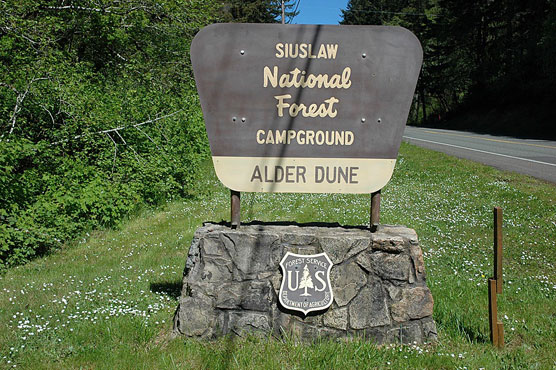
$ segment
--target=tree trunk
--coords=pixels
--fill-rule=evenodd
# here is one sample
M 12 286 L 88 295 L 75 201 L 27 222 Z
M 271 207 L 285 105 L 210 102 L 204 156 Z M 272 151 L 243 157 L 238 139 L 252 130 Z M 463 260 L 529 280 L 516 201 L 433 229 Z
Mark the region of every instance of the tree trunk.
M 415 100 L 415 108 L 414 113 L 415 111 L 415 116 L 414 123 L 417 124 L 419 123 L 418 118 L 419 120 L 419 111 L 420 107 L 419 103 L 420 101 L 420 97 L 418 93 L 417 96 Z
M 423 118 L 423 122 L 426 122 L 427 120 L 426 103 L 425 92 L 424 87 L 421 87 L 421 91 L 420 93 L 422 102 Z

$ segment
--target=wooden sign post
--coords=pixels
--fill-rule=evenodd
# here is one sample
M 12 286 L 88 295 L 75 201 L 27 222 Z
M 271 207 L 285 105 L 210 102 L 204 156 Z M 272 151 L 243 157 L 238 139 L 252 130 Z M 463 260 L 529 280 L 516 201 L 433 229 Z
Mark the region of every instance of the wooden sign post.
M 241 210 L 240 204 L 241 199 L 240 196 L 240 192 L 232 190 L 231 191 L 231 227 L 235 229 L 239 228 L 240 226 Z
M 381 194 L 381 190 L 372 193 L 371 196 L 370 220 L 370 228 L 371 232 L 375 232 L 377 230 L 379 222 L 380 222 L 380 206 Z

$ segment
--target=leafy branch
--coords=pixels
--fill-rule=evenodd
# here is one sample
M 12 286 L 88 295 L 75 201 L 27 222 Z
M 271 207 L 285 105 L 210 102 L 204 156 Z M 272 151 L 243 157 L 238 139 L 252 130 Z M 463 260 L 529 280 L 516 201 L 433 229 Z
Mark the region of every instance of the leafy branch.
M 25 99 L 30 91 L 33 84 L 38 81 L 43 80 L 47 80 L 47 77 L 42 77 L 38 78 L 34 78 L 30 80 L 23 91 L 20 91 L 12 85 L 0 81 L 0 86 L 4 86 L 9 88 L 17 94 L 15 103 L 10 119 L 10 127 L 8 135 L 12 134 L 16 126 L 16 122 L 18 114 L 20 113 Z M 0 141 L 1 143 L 5 135 L 0 136 Z
M 92 135 L 99 134 L 103 134 L 116 133 L 119 135 L 119 131 L 131 128 L 135 128 L 139 130 L 139 127 L 165 119 L 173 116 L 183 111 L 183 108 L 172 113 L 152 119 L 147 120 L 133 125 L 121 126 L 117 127 L 85 134 L 77 135 L 70 139 L 66 139 L 52 143 L 50 145 L 57 145 L 73 140 Z

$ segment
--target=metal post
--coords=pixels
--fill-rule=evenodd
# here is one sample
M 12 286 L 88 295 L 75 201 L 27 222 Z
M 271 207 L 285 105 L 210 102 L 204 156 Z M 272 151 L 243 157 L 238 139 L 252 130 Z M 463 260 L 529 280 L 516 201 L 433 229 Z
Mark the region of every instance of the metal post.
M 488 288 L 489 310 L 489 317 L 490 337 L 491 341 L 494 346 L 498 347 L 499 339 L 498 341 L 499 335 L 497 325 L 498 322 L 497 317 L 497 303 L 496 284 L 496 280 L 492 278 L 488 278 Z
M 504 346 L 504 329 L 503 324 L 499 319 L 497 322 L 498 344 L 497 348 L 503 348 Z
M 236 229 L 240 227 L 240 218 L 241 214 L 240 201 L 240 192 L 232 190 L 231 191 L 231 225 L 232 229 Z
M 502 284 L 503 280 L 502 269 L 502 252 L 503 248 L 502 239 L 502 209 L 499 207 L 495 207 L 494 210 L 494 268 L 494 279 L 496 279 L 497 288 L 496 290 L 498 294 L 502 294 Z
M 489 318 L 490 336 L 492 344 L 498 348 L 502 348 L 504 345 L 504 332 L 503 323 L 498 319 L 497 304 L 497 295 L 502 293 L 502 242 L 502 209 L 499 207 L 494 207 L 494 259 L 493 263 L 494 269 L 494 276 L 488 279 Z
M 281 1 L 282 18 L 282 22 L 280 23 L 285 24 L 285 7 L 284 0 Z
M 370 228 L 371 232 L 375 232 L 377 230 L 380 220 L 380 208 L 381 190 L 372 193 L 371 196 L 370 222 Z

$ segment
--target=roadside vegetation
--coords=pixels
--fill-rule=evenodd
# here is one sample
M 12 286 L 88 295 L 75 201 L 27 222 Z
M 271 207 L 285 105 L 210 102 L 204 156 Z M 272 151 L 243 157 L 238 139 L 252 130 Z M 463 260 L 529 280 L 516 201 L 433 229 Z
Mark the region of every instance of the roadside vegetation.
M 203 121 L 188 58 L 189 45 L 197 30 L 216 19 L 215 2 L 195 1 L 182 2 L 164 1 L 127 2 L 85 1 L 79 5 L 58 1 L 10 1 L 0 2 L 0 168 L 0 269 L 19 264 L 58 248 L 73 237 L 99 227 L 115 227 L 126 217 L 144 206 L 157 205 L 166 200 L 187 196 L 198 165 L 208 152 Z
M 317 341 L 299 345 L 292 339 L 256 338 L 228 338 L 207 342 L 171 337 L 172 319 L 180 292 L 182 275 L 188 248 L 194 232 L 203 222 L 229 220 L 229 191 L 220 185 L 209 162 L 204 162 L 197 192 L 190 198 L 169 203 L 156 210 L 147 210 L 122 225 L 120 230 L 97 231 L 65 245 L 61 250 L 22 266 L 11 268 L 0 276 L 0 367 L 44 368 L 63 367 L 80 368 L 171 368 L 182 367 L 205 368 L 320 368 L 329 367 L 388 368 L 551 368 L 556 366 L 556 305 L 556 187 L 522 175 L 507 173 L 403 143 L 393 178 L 383 192 L 382 223 L 403 224 L 416 229 L 424 252 L 428 283 L 435 299 L 434 316 L 439 329 L 439 340 L 436 344 L 379 347 L 358 338 L 348 342 Z M 242 220 L 314 222 L 338 222 L 345 225 L 368 225 L 369 195 L 291 194 L 246 194 L 242 195 Z M 499 298 L 499 314 L 505 328 L 506 348 L 498 351 L 489 344 L 486 279 L 492 275 L 492 209 L 495 205 L 504 209 L 504 292 Z

